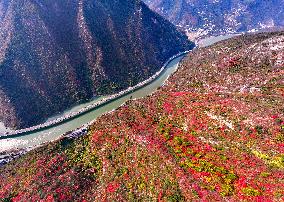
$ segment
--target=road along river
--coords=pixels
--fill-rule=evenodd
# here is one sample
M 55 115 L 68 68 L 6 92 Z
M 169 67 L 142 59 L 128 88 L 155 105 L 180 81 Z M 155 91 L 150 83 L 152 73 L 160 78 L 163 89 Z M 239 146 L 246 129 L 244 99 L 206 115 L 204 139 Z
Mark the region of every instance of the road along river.
M 162 86 L 169 76 L 177 70 L 179 63 L 184 56 L 185 55 L 181 55 L 171 60 L 159 74 L 155 79 L 145 85 L 139 87 L 139 88 L 110 101 L 84 113 L 79 114 L 70 119 L 50 127 L 40 130 L 33 132 L 26 133 L 23 135 L 17 135 L 9 137 L 4 137 L 0 138 L 0 152 L 3 152 L 15 149 L 22 149 L 26 148 L 35 147 L 47 142 L 55 140 L 61 137 L 65 133 L 69 131 L 74 130 L 83 126 L 89 123 L 95 119 L 103 114 L 111 111 L 117 108 L 131 98 L 139 98 L 147 96 L 156 91 L 158 87 Z M 58 117 L 67 116 L 71 113 L 76 113 L 81 110 L 98 102 L 102 101 L 105 97 L 100 98 L 81 105 L 79 105 L 64 113 Z M 202 47 L 210 45 L 215 42 L 223 40 L 231 37 L 235 35 L 231 35 L 229 36 L 218 36 L 218 38 L 212 38 L 204 40 L 199 43 L 199 47 Z M 49 120 L 51 122 L 59 118 L 57 117 Z

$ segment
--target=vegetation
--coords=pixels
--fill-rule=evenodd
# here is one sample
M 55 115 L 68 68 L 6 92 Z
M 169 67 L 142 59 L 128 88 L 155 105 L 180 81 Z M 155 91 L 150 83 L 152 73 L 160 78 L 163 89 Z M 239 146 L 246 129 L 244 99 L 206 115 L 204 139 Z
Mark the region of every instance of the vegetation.
M 272 41 L 283 37 L 283 33 L 244 37 L 229 40 L 204 49 L 197 50 L 186 59 L 176 74 L 171 77 L 167 84 L 151 96 L 138 100 L 132 100 L 112 113 L 101 116 L 89 129 L 88 135 L 74 141 L 63 139 L 31 152 L 18 160 L 0 169 L 0 197 L 4 200 L 23 201 L 44 199 L 50 201 L 74 200 L 85 201 L 214 201 L 284 201 L 284 154 L 283 129 L 284 123 L 283 108 L 284 104 L 283 93 L 283 64 L 272 62 L 264 67 L 260 61 L 263 55 L 269 55 L 271 44 L 266 41 Z M 236 71 L 232 72 L 226 60 L 236 54 L 241 67 Z M 258 48 L 266 48 L 264 53 L 247 54 L 251 47 Z M 268 91 L 257 90 L 265 86 L 270 86 Z M 274 54 L 283 54 L 283 48 Z M 195 81 L 199 81 L 199 85 L 192 85 Z
M 0 1 L 0 22 L 1 28 L 0 43 L 0 120 L 5 126 L 17 129 L 26 128 L 42 123 L 48 118 L 61 112 L 77 104 L 91 99 L 96 96 L 101 95 L 113 94 L 143 81 L 156 73 L 169 58 L 176 54 L 193 48 L 194 44 L 188 40 L 186 36 L 178 31 L 175 26 L 152 11 L 142 1 L 124 0 L 109 1 L 77 0 L 72 1 L 66 0 L 55 0 L 41 1 L 28 0 L 12 2 Z

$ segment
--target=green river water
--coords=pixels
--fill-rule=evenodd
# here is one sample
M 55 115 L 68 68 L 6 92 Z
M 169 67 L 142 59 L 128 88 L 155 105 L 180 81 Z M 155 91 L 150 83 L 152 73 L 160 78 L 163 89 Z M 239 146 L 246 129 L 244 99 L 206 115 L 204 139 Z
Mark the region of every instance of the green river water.
M 37 146 L 46 142 L 51 141 L 58 139 L 61 135 L 69 131 L 74 130 L 90 122 L 103 114 L 113 110 L 120 106 L 132 97 L 132 99 L 137 98 L 141 98 L 151 94 L 157 90 L 157 88 L 163 85 L 170 75 L 176 71 L 179 63 L 184 56 L 180 56 L 169 63 L 166 68 L 156 80 L 132 93 L 126 95 L 120 98 L 100 107 L 89 112 L 69 121 L 53 127 L 41 131 L 35 132 L 22 136 L 10 138 L 2 139 L 0 141 L 0 152 L 6 151 L 12 149 L 18 149 Z M 203 40 L 198 43 L 198 47 L 203 47 L 208 46 L 216 42 L 217 42 L 231 37 L 235 35 L 224 35 L 226 36 L 211 37 Z M 84 104 L 78 105 L 74 107 L 59 115 L 53 117 L 48 120 L 51 120 L 72 112 L 77 111 L 82 108 L 98 101 L 99 100 L 104 99 L 101 97 Z M 0 124 L 0 133 L 9 131 L 4 126 Z

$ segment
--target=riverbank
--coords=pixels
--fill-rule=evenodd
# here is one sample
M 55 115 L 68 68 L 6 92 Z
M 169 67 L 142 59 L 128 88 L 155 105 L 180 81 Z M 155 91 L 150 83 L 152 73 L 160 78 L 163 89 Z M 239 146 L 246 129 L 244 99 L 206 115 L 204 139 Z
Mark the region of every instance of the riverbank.
M 2 152 L 0 152 L 0 167 L 14 160 L 15 160 L 28 152 L 32 150 L 40 147 L 48 143 L 49 142 L 33 147 L 31 147 L 19 149 L 13 149 Z M 82 136 L 87 134 L 89 127 L 91 123 L 89 123 L 73 131 L 70 131 L 62 135 L 59 139 L 63 138 L 72 139 L 76 139 Z M 56 141 L 55 139 L 54 141 Z
M 92 110 L 115 100 L 121 97 L 141 88 L 157 79 L 164 70 L 169 63 L 176 58 L 186 54 L 190 52 L 191 51 L 185 51 L 175 55 L 168 59 L 161 69 L 152 76 L 146 80 L 143 81 L 134 86 L 119 92 L 119 93 L 111 95 L 104 99 L 88 106 L 83 108 L 77 112 L 73 112 L 64 116 L 51 121 L 28 128 L 14 131 L 12 132 L 8 132 L 5 134 L 0 134 L 0 139 L 4 139 L 8 138 L 17 137 L 23 135 L 27 135 L 34 132 L 42 130 L 59 125 L 60 124 L 66 122 Z
M 31 151 L 22 157 L 0 168 L 1 191 L 3 198 L 11 198 L 11 193 L 17 193 L 16 199 L 28 200 L 33 197 L 37 200 L 52 197 L 56 200 L 83 200 L 96 201 L 101 199 L 112 200 L 167 200 L 190 201 L 194 200 L 233 201 L 281 201 L 284 195 L 283 184 L 284 169 L 282 136 L 284 124 L 282 106 L 284 107 L 283 92 L 281 88 L 284 60 L 282 56 L 284 48 L 284 33 L 262 34 L 241 36 L 204 48 L 196 49 L 180 62 L 178 69 L 168 66 L 174 72 L 166 82 L 158 83 L 163 86 L 156 91 L 152 88 L 149 96 L 136 100 L 130 99 L 122 106 L 99 117 L 88 129 L 87 134 L 77 139 L 79 134 L 74 134 Z M 279 60 L 274 60 L 271 56 L 279 56 Z
M 131 98 L 134 99 L 144 97 L 151 94 L 156 91 L 157 88 L 161 87 L 171 74 L 175 72 L 178 67 L 178 64 L 181 58 L 177 58 L 168 64 L 168 66 L 158 78 L 154 81 L 144 87 L 133 92 L 128 95 L 118 99 L 110 104 L 107 104 L 97 109 L 95 109 L 73 120 L 56 127 L 55 129 L 48 129 L 43 132 L 36 132 L 32 134 L 24 136 L 12 138 L 7 138 L 4 140 L 0 140 L 0 154 L 8 151 L 15 150 L 15 148 L 21 149 L 33 147 L 38 147 L 46 143 L 57 140 L 65 134 L 70 133 L 69 131 L 75 131 L 82 126 L 86 126 L 86 122 L 90 124 L 97 118 L 103 114 L 108 113 L 116 109 L 124 103 Z M 229 37 L 223 35 L 222 38 L 219 38 L 220 41 Z M 207 41 L 208 45 L 211 45 L 211 41 Z M 205 43 L 204 46 L 208 46 Z
M 1 166 L 19 157 L 32 150 L 50 142 L 55 141 L 62 138 L 73 139 L 80 137 L 86 134 L 89 128 L 89 126 L 93 124 L 96 118 L 95 116 L 91 121 L 74 130 L 69 131 L 61 134 L 57 137 L 51 140 L 40 143 L 35 145 L 24 147 L 17 147 L 21 144 L 26 144 L 26 140 L 19 140 L 19 142 L 11 136 L 7 136 L 0 138 L 0 145 L 8 144 L 12 146 L 5 149 L 0 150 L 0 166 Z M 120 93 L 108 97 L 108 100 L 103 100 L 95 104 L 100 104 L 100 106 L 111 102 L 119 97 L 125 96 L 125 95 L 135 91 L 143 90 L 143 87 L 148 86 L 154 81 L 166 70 L 167 70 L 177 63 L 169 64 L 174 60 L 176 60 L 181 57 L 189 52 L 189 51 L 181 53 L 170 58 L 163 66 L 158 72 L 148 79 L 144 81 L 133 87 L 131 87 Z M 116 108 L 103 113 L 103 114 L 110 113 L 120 106 L 124 105 L 126 101 L 130 99 L 127 99 L 121 104 L 116 107 Z M 166 78 L 162 79 L 165 80 L 177 69 L 177 64 L 175 69 L 169 73 L 165 73 Z M 146 94 L 149 95 L 155 91 L 151 91 L 151 93 Z M 136 99 L 139 97 L 135 97 L 131 99 Z M 90 105 L 89 107 L 93 106 L 98 107 L 94 105 Z M 27 134 L 26 137 L 30 137 Z M 15 137 L 18 135 L 13 135 Z M 104 101 L 104 103 L 101 102 Z M 15 142 L 12 141 L 15 140 Z

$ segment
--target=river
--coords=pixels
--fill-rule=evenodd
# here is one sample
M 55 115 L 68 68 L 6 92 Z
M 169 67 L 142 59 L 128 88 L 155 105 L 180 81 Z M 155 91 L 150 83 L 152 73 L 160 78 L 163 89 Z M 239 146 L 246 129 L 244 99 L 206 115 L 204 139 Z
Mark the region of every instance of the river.
M 30 147 L 34 147 L 44 143 L 58 139 L 61 135 L 69 131 L 74 130 L 92 121 L 103 114 L 113 110 L 117 108 L 131 98 L 141 98 L 151 94 L 157 90 L 157 88 L 163 85 L 170 75 L 176 71 L 179 63 L 184 56 L 179 56 L 181 57 L 176 58 L 169 63 L 165 69 L 158 78 L 149 84 L 135 91 L 109 103 L 105 105 L 99 107 L 75 118 L 69 121 L 53 127 L 40 131 L 17 137 L 2 139 L 0 141 L 0 152 L 7 151 L 13 149 L 21 149 Z M 205 47 L 222 40 L 230 38 L 236 35 L 223 35 L 225 36 L 211 37 L 203 40 L 198 43 L 198 47 Z M 72 108 L 59 115 L 56 116 L 49 119 L 50 120 L 63 116 L 71 112 L 77 111 L 84 107 L 103 99 L 105 97 L 100 97 L 89 102 Z M 1 131 L 1 122 L 0 124 L 0 133 Z M 2 132 L 3 130 L 3 124 L 2 126 Z

